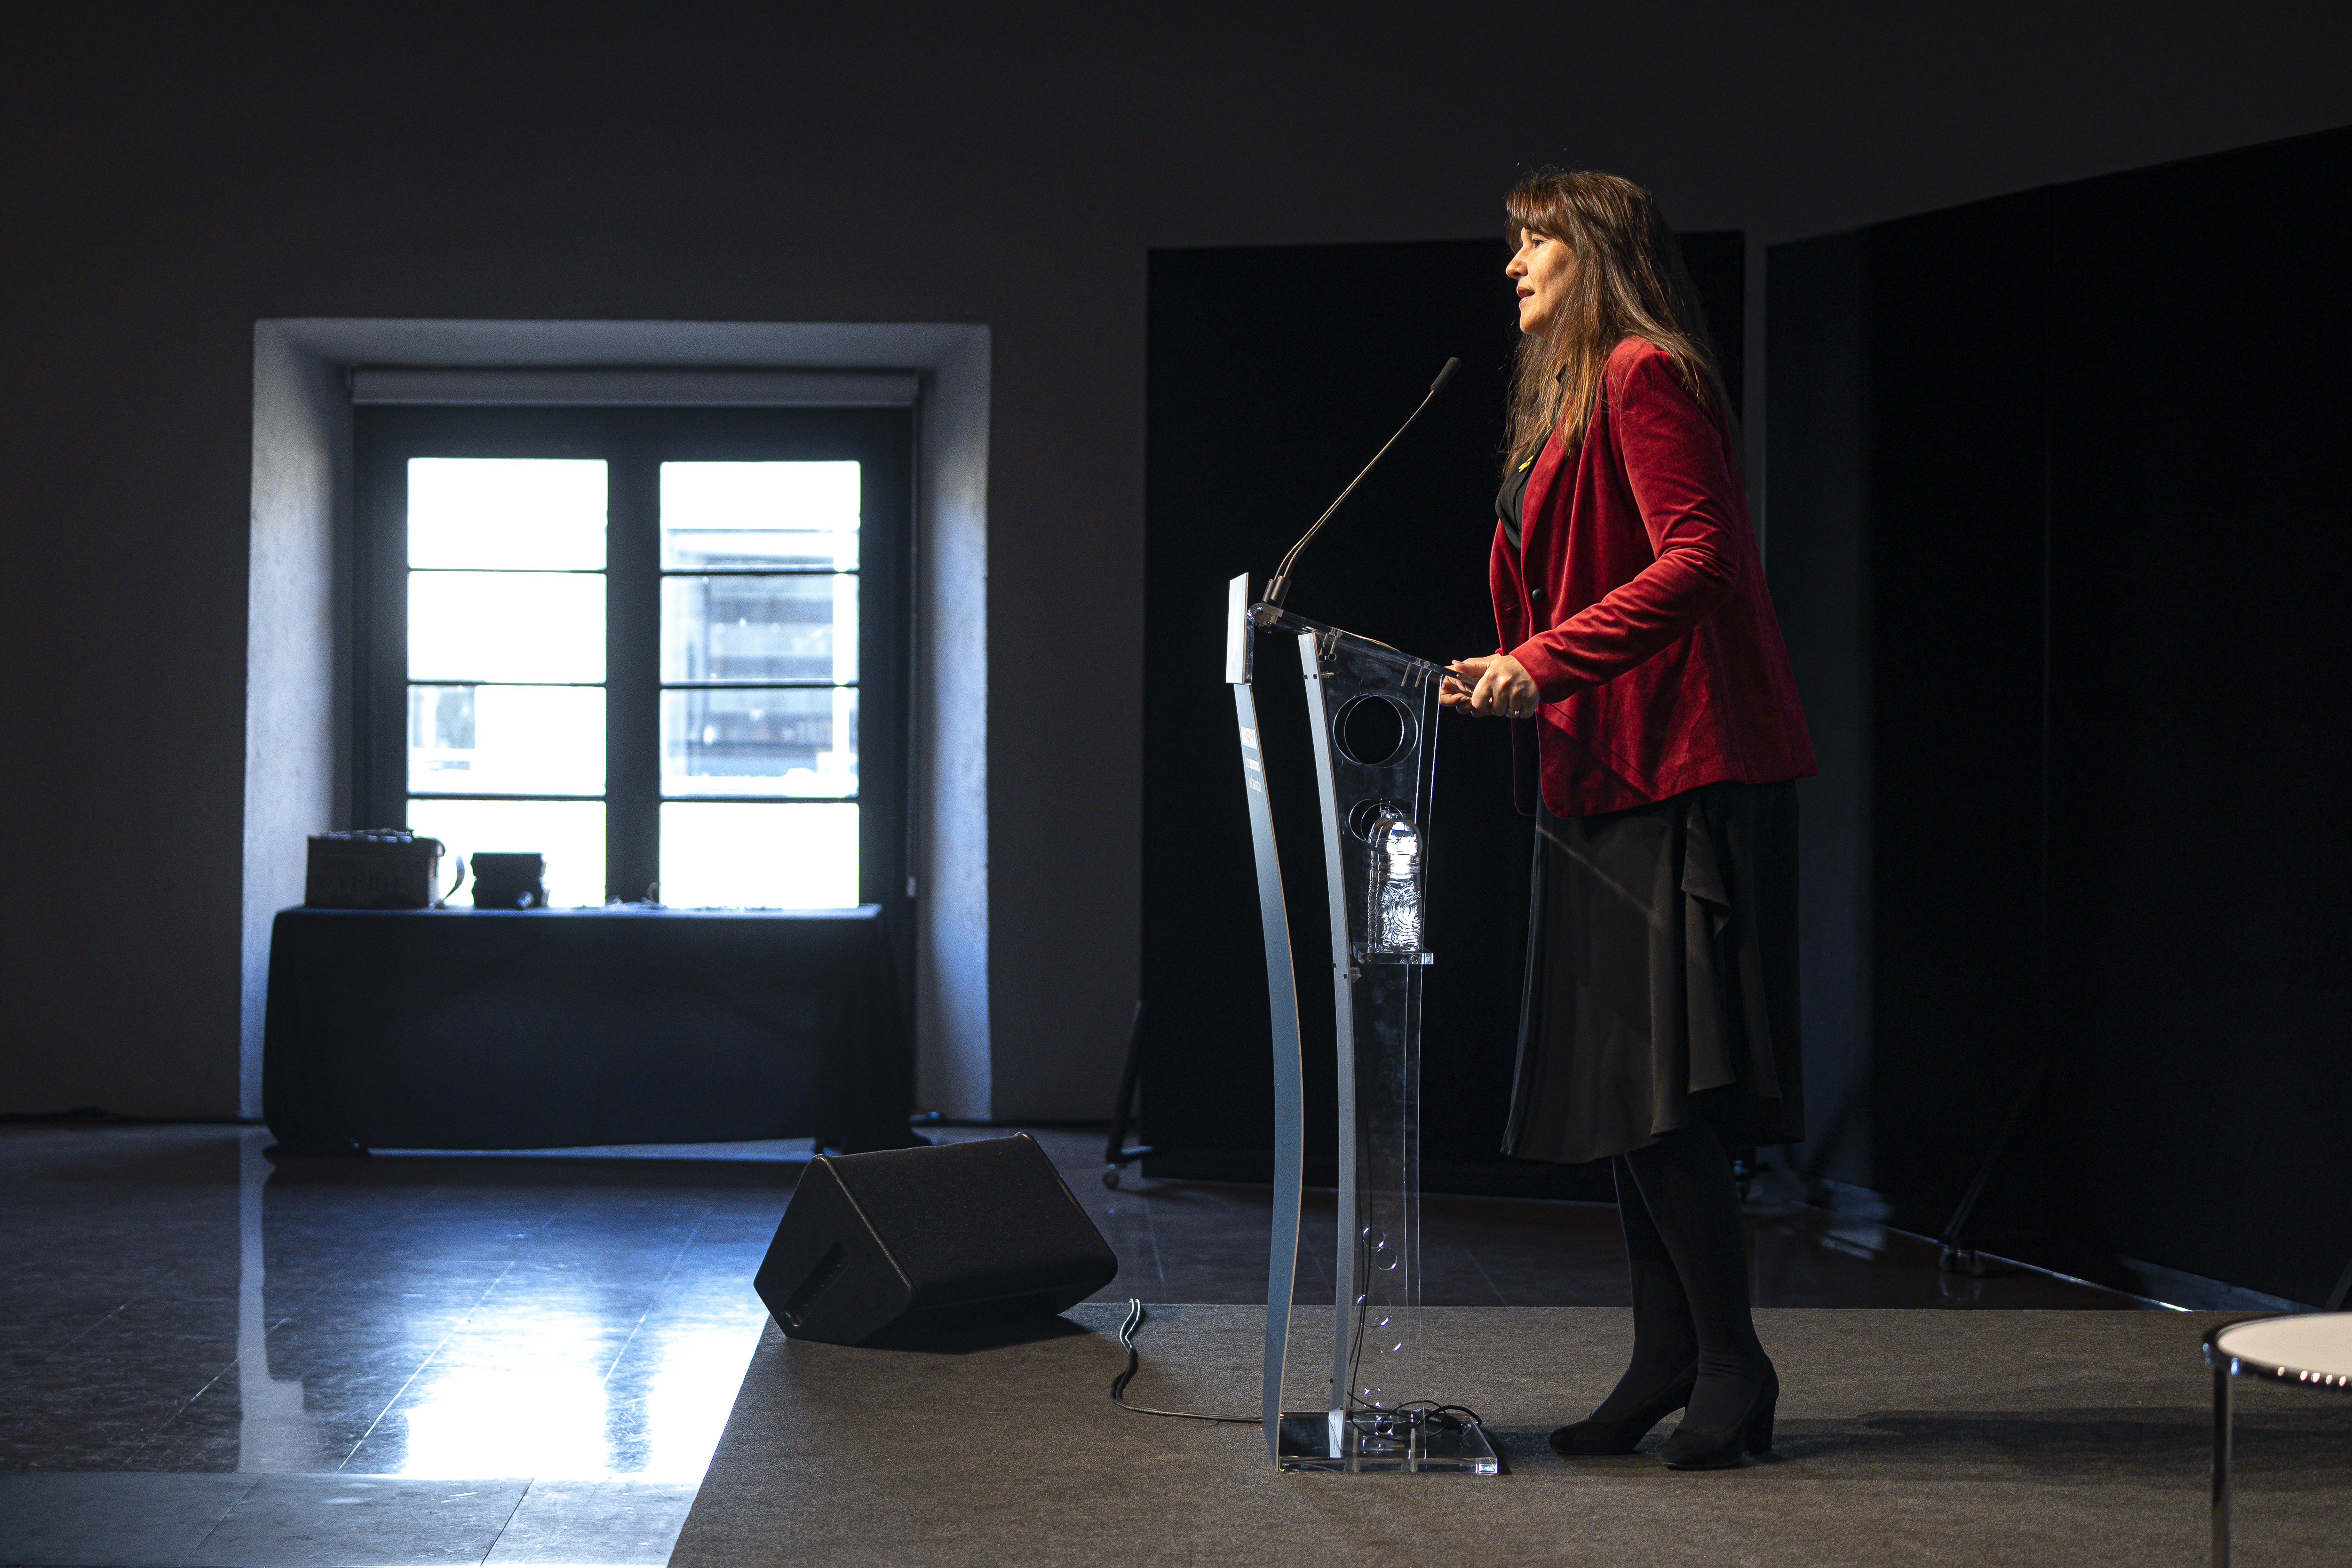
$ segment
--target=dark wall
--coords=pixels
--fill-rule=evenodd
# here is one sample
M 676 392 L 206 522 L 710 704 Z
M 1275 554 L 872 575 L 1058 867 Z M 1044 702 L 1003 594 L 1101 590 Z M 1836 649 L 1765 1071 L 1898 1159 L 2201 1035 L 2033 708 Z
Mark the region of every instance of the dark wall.
M 10 569 L 0 587 L 0 698 L 12 761 L 0 784 L 19 898 L 0 926 L 0 1110 L 93 1104 L 152 1115 L 236 1111 L 253 321 L 286 316 L 985 323 L 992 331 L 989 582 L 992 1016 L 999 1110 L 1012 1116 L 1097 1114 L 1108 1102 L 1139 979 L 1145 259 L 1151 247 L 1407 240 L 1494 232 L 1500 193 L 1529 162 L 1610 168 L 1654 187 L 1676 224 L 1778 240 L 2352 121 L 2352 15 L 2336 0 L 2177 8 L 2003 3 L 1917 16 L 1859 3 L 1782 15 L 1726 1 L 1580 10 L 1559 68 L 1513 73 L 1514 40 L 1486 12 L 1199 6 L 1147 16 L 1053 4 L 1006 10 L 914 3 L 890 6 L 310 10 L 15 5 L 0 16 L 0 514 Z M 1380 335 L 1380 322 L 1326 319 L 1326 340 Z
M 1800 952 L 1809 1169 L 1828 1177 L 1866 1185 L 1872 1174 L 1874 1121 L 1870 1092 L 1872 959 L 1870 644 L 1874 624 L 1864 451 L 1859 437 L 1868 400 L 1864 367 L 1864 246 L 1859 237 L 1843 236 L 1770 247 L 1767 253 L 1772 310 L 1767 330 L 1771 403 L 1766 502 L 1789 523 L 1768 535 L 1768 578 L 1801 696 L 1820 772 L 1798 784 L 1801 826 Z
M 1144 699 L 1143 995 L 1150 1011 L 1142 1102 L 1151 1174 L 1265 1179 L 1272 1144 L 1267 997 L 1233 701 L 1222 679 L 1227 581 L 1246 571 L 1258 593 L 1287 548 L 1390 436 L 1449 355 L 1464 360 L 1459 375 L 1327 528 L 1294 575 L 1289 608 L 1440 661 L 1493 650 L 1496 636 L 1487 586 L 1507 376 L 1518 334 L 1501 239 L 1377 246 L 1247 247 L 1154 252 L 1150 288 Z M 1424 1003 L 1423 1174 L 1432 1189 L 1607 1196 L 1607 1173 L 1501 1160 L 1524 963 L 1530 826 L 1512 806 L 1507 726 L 1450 714 L 1441 725 L 1428 856 L 1430 970 Z M 1330 952 L 1313 766 L 1299 670 L 1276 638 L 1265 640 L 1255 687 L 1286 882 L 1307 1063 L 1309 1182 L 1333 1180 Z M 1745 237 L 1709 232 L 1684 237 L 1685 251 L 1716 333 L 1740 342 L 1745 311 Z M 1378 334 L 1331 335 L 1332 319 L 1380 321 Z
M 1862 1055 L 1837 1058 L 1837 1097 L 1867 1133 L 1822 1134 L 1800 1155 L 1812 1169 L 1878 1189 L 1916 1224 L 1942 1225 L 2021 1099 L 2026 1107 L 1970 1235 L 2055 1259 L 2137 1258 L 2307 1302 L 2325 1299 L 2352 1250 L 2352 1139 L 2327 1109 L 2352 1093 L 2339 890 L 2348 838 L 2335 782 L 2352 649 L 2338 603 L 2352 513 L 2336 456 L 2352 416 L 2352 290 L 2342 267 L 2351 238 L 2352 132 L 2340 132 L 1973 205 L 1770 251 L 1773 574 L 1785 615 L 1853 581 L 1863 599 L 1841 633 L 1791 643 L 1814 722 L 1862 781 L 1812 785 L 1809 890 L 1832 894 L 1808 930 L 1860 932 L 1859 983 L 1811 962 L 1833 1007 L 1858 998 Z M 1862 846 L 1858 876 L 1832 862 L 1846 843 Z
M 2035 193 L 1895 224 L 1873 237 L 1868 304 L 1872 549 L 1864 582 L 1877 613 L 1866 694 L 1872 713 L 1874 984 L 1875 1184 L 1947 1207 L 1956 1201 L 2040 1050 L 2040 957 L 2045 947 L 2042 867 L 2046 416 L 2047 195 Z
M 2352 131 L 2074 186 L 2058 204 L 2052 267 L 2067 283 L 2053 341 L 2053 513 L 2064 519 L 2053 562 L 2054 965 L 2063 1008 L 2053 1016 L 2087 1123 L 2085 1187 L 2116 1250 L 2310 1302 L 2323 1301 L 2352 1253 L 2352 1141 L 2340 1108 L 2352 1100 L 2352 986 L 2343 876 L 2352 858 L 2343 764 L 2352 626 L 2345 609 L 2352 508 L 2343 468 L 2352 397 Z

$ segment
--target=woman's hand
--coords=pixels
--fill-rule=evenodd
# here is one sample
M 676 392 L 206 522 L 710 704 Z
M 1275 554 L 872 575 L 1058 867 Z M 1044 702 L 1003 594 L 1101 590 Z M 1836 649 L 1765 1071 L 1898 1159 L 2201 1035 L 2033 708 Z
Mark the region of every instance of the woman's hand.
M 1441 684 L 1440 700 L 1444 706 L 1466 709 L 1474 714 L 1517 719 L 1531 717 L 1541 701 L 1534 681 L 1518 661 L 1507 655 L 1473 657 L 1453 662 Z

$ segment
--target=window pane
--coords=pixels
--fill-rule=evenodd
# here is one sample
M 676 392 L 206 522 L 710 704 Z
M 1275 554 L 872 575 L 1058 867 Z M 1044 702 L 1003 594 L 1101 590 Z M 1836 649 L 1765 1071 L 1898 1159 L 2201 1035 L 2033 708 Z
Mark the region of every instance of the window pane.
M 605 807 L 602 802 L 520 802 L 415 799 L 408 802 L 408 825 L 417 832 L 441 840 L 452 855 L 468 860 L 478 851 L 535 853 L 544 856 L 550 904 L 554 907 L 602 905 L 605 900 Z M 471 905 L 470 874 L 467 888 L 449 900 L 452 905 Z M 451 873 L 445 858 L 444 886 Z
M 662 564 L 673 568 L 793 565 L 855 569 L 858 564 L 861 468 L 856 461 L 780 462 L 671 462 L 661 465 Z
M 605 564 L 607 466 L 604 460 L 414 458 L 409 461 L 408 563 L 414 568 L 602 569 Z
M 660 891 L 663 903 L 682 907 L 838 908 L 858 904 L 858 806 L 853 804 L 786 805 L 672 802 L 661 805 Z
M 605 777 L 605 692 L 598 687 L 413 686 L 409 689 L 409 791 L 418 793 L 602 794 Z
M 856 691 L 852 688 L 808 689 L 696 689 L 662 692 L 663 789 L 666 795 L 844 796 L 856 794 Z
M 605 672 L 605 577 L 583 574 L 431 571 L 409 574 L 409 676 L 410 679 L 532 682 L 603 681 Z
M 675 681 L 814 679 L 848 681 L 857 679 L 857 576 L 847 574 L 782 576 L 672 576 L 664 578 L 663 679 Z

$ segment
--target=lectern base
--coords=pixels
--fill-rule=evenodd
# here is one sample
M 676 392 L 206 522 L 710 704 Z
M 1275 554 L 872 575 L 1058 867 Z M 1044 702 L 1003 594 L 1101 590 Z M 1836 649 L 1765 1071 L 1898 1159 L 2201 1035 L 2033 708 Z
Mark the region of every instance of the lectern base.
M 1282 1469 L 1353 1473 L 1447 1473 L 1489 1475 L 1500 1474 L 1500 1460 L 1480 1426 L 1475 1421 L 1454 1421 L 1450 1426 L 1427 1411 L 1413 1410 L 1398 1413 L 1367 1411 L 1354 1413 L 1335 1425 L 1326 1413 L 1285 1414 L 1280 1421 L 1278 1461 Z

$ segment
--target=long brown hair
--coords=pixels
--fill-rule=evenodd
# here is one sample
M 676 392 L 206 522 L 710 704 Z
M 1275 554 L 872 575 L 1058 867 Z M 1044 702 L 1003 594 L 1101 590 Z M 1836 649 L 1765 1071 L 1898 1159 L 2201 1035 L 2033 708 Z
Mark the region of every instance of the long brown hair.
M 1571 451 L 1580 440 L 1600 399 L 1609 354 L 1628 336 L 1643 337 L 1669 354 L 1675 373 L 1703 405 L 1727 411 L 1703 311 L 1675 238 L 1648 192 L 1626 179 L 1600 173 L 1544 168 L 1523 178 L 1507 195 L 1507 240 L 1516 250 L 1525 231 L 1568 243 L 1578 263 L 1566 297 L 1545 334 L 1523 336 L 1517 353 L 1508 407 L 1505 477 L 1538 452 L 1555 432 Z

